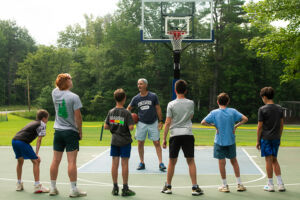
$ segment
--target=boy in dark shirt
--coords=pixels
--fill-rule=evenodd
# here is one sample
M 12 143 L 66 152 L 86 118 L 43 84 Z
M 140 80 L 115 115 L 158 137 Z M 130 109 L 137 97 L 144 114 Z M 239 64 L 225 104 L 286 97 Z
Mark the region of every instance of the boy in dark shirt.
M 266 165 L 266 170 L 268 178 L 268 184 L 264 188 L 265 191 L 274 192 L 273 173 L 273 169 L 277 179 L 278 187 L 278 191 L 286 191 L 281 177 L 281 173 L 280 166 L 277 159 L 277 156 L 280 144 L 280 140 L 282 135 L 284 121 L 283 123 L 283 110 L 281 106 L 274 103 L 273 99 L 274 95 L 274 91 L 272 87 L 265 87 L 260 90 L 260 95 L 265 105 L 259 108 L 258 113 L 257 143 L 256 148 L 261 151 L 261 156 L 265 157 Z
M 49 114 L 46 110 L 39 110 L 36 116 L 36 120 L 29 123 L 21 130 L 16 134 L 12 140 L 12 145 L 17 161 L 18 159 L 17 167 L 16 172 L 17 170 L 17 176 L 18 180 L 17 182 L 16 191 L 23 191 L 23 184 L 21 180 L 22 174 L 22 170 L 24 159 L 31 159 L 33 166 L 33 172 L 35 181 L 34 188 L 34 193 L 46 193 L 50 190 L 40 184 L 39 176 L 40 166 L 41 159 L 40 161 L 39 151 L 42 139 L 46 134 L 46 123 L 48 122 L 48 118 Z M 37 138 L 38 137 L 36 144 L 36 151 L 35 153 L 30 143 Z
M 135 192 L 129 189 L 128 184 L 128 176 L 129 172 L 128 167 L 128 162 L 130 157 L 131 147 L 132 140 L 130 131 L 134 129 L 134 122 L 130 112 L 124 108 L 124 106 L 126 99 L 126 95 L 123 89 L 117 89 L 114 93 L 114 97 L 116 101 L 116 107 L 110 110 L 106 118 L 104 128 L 109 129 L 112 134 L 110 155 L 112 156 L 112 177 L 114 186 L 112 192 L 113 195 L 118 195 L 119 191 L 117 177 L 118 179 L 118 169 L 120 157 L 121 157 L 122 173 L 123 179 L 123 183 L 122 196 L 131 196 L 135 195 Z

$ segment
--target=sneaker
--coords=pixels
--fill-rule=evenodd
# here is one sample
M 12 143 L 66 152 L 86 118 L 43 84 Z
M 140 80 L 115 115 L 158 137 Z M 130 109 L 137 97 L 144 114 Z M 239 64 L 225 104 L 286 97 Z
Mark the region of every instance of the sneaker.
M 59 190 L 58 192 L 57 188 L 52 188 L 51 186 L 49 194 L 51 196 L 55 196 L 59 194 Z
M 167 186 L 166 183 L 161 191 L 163 193 L 168 194 L 172 194 L 171 187 L 172 186 Z
M 112 194 L 112 195 L 117 196 L 118 196 L 119 192 L 119 187 L 113 187 Z
M 238 184 L 237 187 L 237 191 L 242 192 L 242 191 L 246 191 L 246 187 L 241 184 Z
M 124 189 L 123 187 L 122 192 L 122 196 L 134 196 L 135 194 L 136 193 L 128 188 Z
M 226 185 L 223 185 L 217 189 L 221 192 L 225 192 L 226 193 L 230 192 L 229 187 L 228 185 L 224 186 Z
M 278 186 L 278 190 L 279 192 L 283 192 L 286 191 L 286 190 L 283 184 L 279 184 Z
M 274 192 L 275 191 L 274 186 L 275 185 L 271 185 L 267 184 L 269 185 L 264 186 L 264 190 L 270 192 Z
M 69 197 L 80 197 L 87 196 L 87 193 L 82 191 L 78 189 L 73 190 L 72 188 L 70 191 Z
M 203 190 L 198 186 L 196 187 L 192 187 L 192 195 L 194 196 L 198 196 L 203 194 Z
M 35 185 L 34 188 L 34 193 L 49 193 L 50 189 L 49 191 L 49 188 L 45 187 L 41 184 L 37 185 Z
M 145 164 L 144 163 L 140 163 L 138 167 L 137 166 L 137 170 L 144 170 L 145 168 Z
M 163 172 L 165 172 L 166 168 L 164 164 L 165 163 L 160 163 L 159 166 L 159 170 Z
M 16 186 L 16 191 L 20 191 L 24 190 L 23 183 L 22 181 L 21 183 L 17 183 Z

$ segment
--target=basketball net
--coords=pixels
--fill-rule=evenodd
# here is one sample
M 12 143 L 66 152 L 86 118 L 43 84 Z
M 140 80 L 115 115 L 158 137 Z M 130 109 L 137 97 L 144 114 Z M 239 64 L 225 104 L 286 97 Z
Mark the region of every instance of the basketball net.
M 171 30 L 173 31 L 168 31 L 169 39 L 170 37 L 173 48 L 174 51 L 178 51 L 182 50 L 182 49 L 181 45 L 182 41 L 186 35 L 186 31 L 178 30 Z

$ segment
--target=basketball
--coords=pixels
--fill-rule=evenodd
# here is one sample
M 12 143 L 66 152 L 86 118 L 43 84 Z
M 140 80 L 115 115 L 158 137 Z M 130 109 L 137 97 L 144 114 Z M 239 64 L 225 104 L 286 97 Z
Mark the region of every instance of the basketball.
M 133 113 L 131 114 L 135 124 L 138 123 L 138 115 L 135 113 Z

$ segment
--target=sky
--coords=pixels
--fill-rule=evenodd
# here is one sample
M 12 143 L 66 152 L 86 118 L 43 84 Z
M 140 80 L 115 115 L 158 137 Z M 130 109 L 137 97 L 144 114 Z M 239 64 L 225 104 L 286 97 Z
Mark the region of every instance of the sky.
M 72 25 L 78 23 L 84 26 L 84 14 L 93 14 L 94 17 L 99 16 L 103 16 L 109 13 L 113 14 L 113 13 L 117 8 L 117 2 L 120 0 L 0 0 L 0 20 L 15 20 L 18 26 L 26 28 L 38 44 L 49 45 L 56 45 L 56 41 L 58 38 L 58 32 L 63 31 L 68 25 Z

